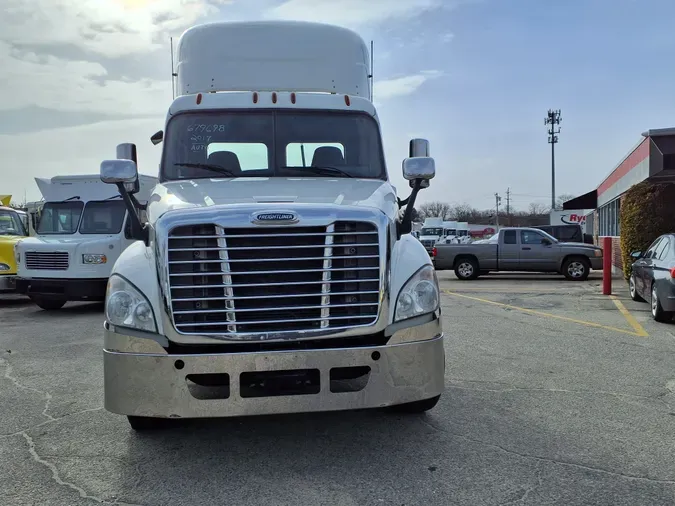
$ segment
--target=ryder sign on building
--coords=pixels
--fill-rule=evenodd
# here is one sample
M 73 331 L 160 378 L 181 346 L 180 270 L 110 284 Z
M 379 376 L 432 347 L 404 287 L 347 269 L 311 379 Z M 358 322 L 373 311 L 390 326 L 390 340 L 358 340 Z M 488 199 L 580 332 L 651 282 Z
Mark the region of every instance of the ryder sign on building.
M 583 233 L 592 233 L 592 231 L 586 231 L 586 217 L 588 213 L 592 212 L 592 210 L 576 210 L 574 211 L 551 211 L 550 216 L 550 225 L 581 225 Z

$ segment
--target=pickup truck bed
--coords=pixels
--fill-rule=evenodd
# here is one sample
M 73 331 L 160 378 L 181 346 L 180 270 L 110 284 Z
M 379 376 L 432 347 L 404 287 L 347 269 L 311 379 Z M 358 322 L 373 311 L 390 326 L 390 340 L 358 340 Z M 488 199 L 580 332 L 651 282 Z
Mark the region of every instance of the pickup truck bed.
M 567 243 L 559 242 L 549 235 L 539 230 L 531 228 L 509 228 L 500 230 L 496 236 L 486 242 L 467 244 L 437 244 L 435 248 L 434 264 L 437 270 L 454 270 L 459 280 L 470 280 L 488 272 L 511 271 L 547 272 L 563 274 L 567 279 L 582 281 L 587 279 L 591 269 L 602 270 L 602 248 L 581 243 Z

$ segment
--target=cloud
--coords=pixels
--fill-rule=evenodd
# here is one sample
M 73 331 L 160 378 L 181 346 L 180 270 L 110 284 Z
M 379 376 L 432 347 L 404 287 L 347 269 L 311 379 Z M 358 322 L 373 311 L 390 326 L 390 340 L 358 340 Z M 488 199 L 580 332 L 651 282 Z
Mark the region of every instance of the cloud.
M 229 4 L 231 0 L 3 0 L 3 15 L 0 19 L 0 40 L 15 46 L 41 46 L 44 51 L 53 45 L 71 45 L 95 54 L 113 57 L 149 52 L 162 47 L 162 39 L 179 32 L 207 15 L 215 13 L 220 5 Z
M 408 18 L 415 17 L 424 12 L 440 7 L 449 1 L 437 0 L 331 0 L 289 0 L 267 11 L 266 16 L 271 18 L 309 21 L 328 22 L 334 24 L 349 26 L 354 26 L 377 23 L 399 18 Z
M 375 100 L 379 102 L 402 96 L 409 95 L 417 91 L 423 84 L 431 79 L 441 76 L 442 72 L 435 70 L 425 71 L 415 74 L 381 81 L 375 80 L 373 93 Z
M 171 87 L 170 80 L 163 81 L 146 79 L 136 81 L 126 80 L 107 80 L 107 69 L 99 62 L 68 60 L 32 52 L 24 52 L 13 49 L 6 43 L 0 42 L 0 60 L 4 69 L 0 77 L 0 88 L 3 92 L 0 96 L 0 111 L 34 106 L 61 111 L 86 111 L 92 113 L 135 115 L 162 114 L 171 100 Z
M 25 188 L 28 200 L 39 200 L 41 196 L 33 178 L 69 174 L 98 174 L 100 163 L 105 158 L 115 158 L 115 148 L 118 143 L 133 142 L 138 145 L 139 172 L 146 174 L 157 175 L 161 146 L 153 146 L 149 139 L 151 135 L 162 128 L 162 118 L 99 122 L 82 126 L 56 129 L 48 132 L 37 132 L 19 135 L 0 135 L 0 150 L 3 154 L 2 170 L 14 176 L 3 181 L 3 192 L 23 197 Z

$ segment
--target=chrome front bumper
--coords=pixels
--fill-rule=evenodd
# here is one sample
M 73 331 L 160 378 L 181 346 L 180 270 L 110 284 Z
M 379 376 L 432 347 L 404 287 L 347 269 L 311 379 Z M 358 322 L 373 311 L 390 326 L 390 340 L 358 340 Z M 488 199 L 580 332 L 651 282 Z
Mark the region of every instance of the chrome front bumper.
M 170 355 L 156 341 L 114 333 L 114 329 L 106 330 L 104 356 L 105 407 L 110 412 L 127 415 L 170 418 L 224 417 L 376 408 L 428 399 L 440 395 L 444 388 L 445 364 L 444 342 L 439 319 L 414 327 L 400 330 L 394 333 L 387 345 L 356 348 L 237 353 Z M 316 392 L 294 395 L 266 396 L 242 395 L 248 372 L 311 370 L 316 377 Z M 188 386 L 188 375 L 229 374 L 228 394 L 223 398 L 197 398 Z M 331 369 L 370 368 L 365 385 L 358 391 L 331 392 Z M 424 334 L 429 336 L 418 341 Z
M 17 276 L 14 274 L 5 274 L 0 276 L 0 293 L 7 292 L 14 292 L 16 289 L 16 282 Z

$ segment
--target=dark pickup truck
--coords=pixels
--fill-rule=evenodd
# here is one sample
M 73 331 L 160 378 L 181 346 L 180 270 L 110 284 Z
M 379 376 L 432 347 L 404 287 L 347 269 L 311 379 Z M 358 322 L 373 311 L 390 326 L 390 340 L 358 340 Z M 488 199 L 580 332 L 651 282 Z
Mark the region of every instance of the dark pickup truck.
M 571 280 L 582 281 L 587 279 L 591 269 L 602 270 L 602 248 L 582 243 L 570 243 L 560 242 L 543 231 L 533 228 L 504 228 L 490 239 L 469 244 L 437 244 L 434 249 L 434 263 L 436 270 L 454 270 L 459 280 L 469 280 L 477 278 L 481 274 L 500 271 L 522 271 L 559 273 Z
M 570 242 L 590 244 L 594 244 L 593 236 L 590 234 L 584 234 L 581 226 L 577 224 L 568 224 L 564 225 L 546 225 L 533 227 L 543 231 L 552 236 L 561 242 Z

